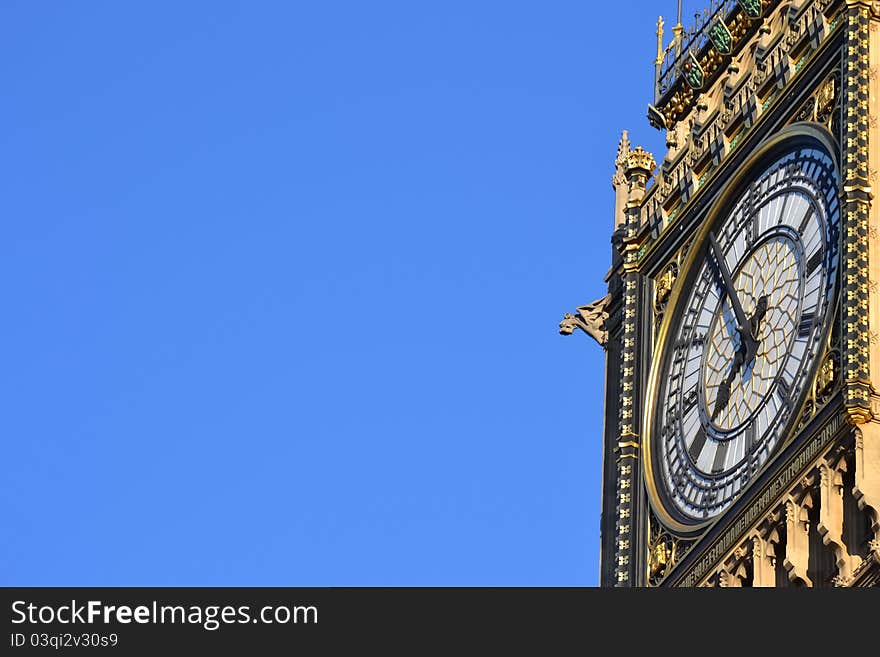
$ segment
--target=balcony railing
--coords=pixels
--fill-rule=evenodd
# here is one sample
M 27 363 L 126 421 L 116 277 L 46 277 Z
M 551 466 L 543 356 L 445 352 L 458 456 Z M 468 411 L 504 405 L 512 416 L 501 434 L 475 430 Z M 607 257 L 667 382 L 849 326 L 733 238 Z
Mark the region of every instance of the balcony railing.
M 696 58 L 710 40 L 710 32 L 719 21 L 725 21 L 741 2 L 737 0 L 711 0 L 710 6 L 695 14 L 695 23 L 689 29 L 683 30 L 680 37 L 673 38 L 672 42 L 667 47 L 657 67 L 655 95 L 655 103 L 659 103 L 661 99 L 672 87 L 681 74 L 681 68 L 691 52 Z

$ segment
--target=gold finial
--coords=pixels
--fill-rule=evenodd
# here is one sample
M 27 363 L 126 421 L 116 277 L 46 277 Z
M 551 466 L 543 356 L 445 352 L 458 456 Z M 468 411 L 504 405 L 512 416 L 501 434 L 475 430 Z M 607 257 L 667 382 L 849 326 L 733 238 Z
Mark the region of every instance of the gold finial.
M 657 54 L 655 62 L 657 65 L 662 64 L 663 60 L 663 31 L 664 21 L 661 15 L 657 22 Z
M 644 150 L 640 145 L 630 152 L 627 157 L 625 168 L 627 176 L 640 173 L 649 177 L 652 175 L 656 167 L 656 164 L 652 154 Z

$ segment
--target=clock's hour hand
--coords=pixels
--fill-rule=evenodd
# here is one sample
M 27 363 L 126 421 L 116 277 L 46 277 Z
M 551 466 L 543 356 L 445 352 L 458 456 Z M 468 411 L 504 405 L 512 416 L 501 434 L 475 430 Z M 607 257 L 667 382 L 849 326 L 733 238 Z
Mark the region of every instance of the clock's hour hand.
M 730 399 L 730 394 L 732 383 L 742 366 L 745 359 L 744 349 L 741 347 L 736 352 L 732 366 L 726 378 L 719 386 L 711 418 L 713 423 L 717 417 L 726 407 Z
M 733 364 L 726 378 L 719 386 L 711 418 L 713 422 L 729 402 L 731 388 L 733 381 L 743 366 L 751 362 L 756 353 L 758 343 L 756 339 L 751 348 L 745 345 L 740 345 L 735 354 Z M 765 294 L 758 299 L 755 311 L 746 324 L 753 335 L 758 334 L 760 323 L 766 314 L 768 298 Z
M 714 233 L 709 232 L 709 246 L 714 256 L 737 322 L 737 328 L 742 339 L 743 344 L 746 348 L 746 361 L 751 360 L 757 350 L 757 345 L 751 324 L 746 317 L 733 284 L 722 252 L 715 238 Z

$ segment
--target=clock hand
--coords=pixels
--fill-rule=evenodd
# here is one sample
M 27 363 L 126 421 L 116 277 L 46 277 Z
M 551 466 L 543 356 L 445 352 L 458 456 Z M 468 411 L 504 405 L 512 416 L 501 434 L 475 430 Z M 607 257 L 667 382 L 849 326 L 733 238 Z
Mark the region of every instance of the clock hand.
M 750 323 L 747 319 L 743 310 L 737 294 L 732 282 L 731 277 L 721 250 L 715 238 L 714 233 L 709 232 L 709 245 L 717 262 L 728 297 L 733 308 L 737 323 L 737 328 L 740 333 L 743 342 L 751 354 L 758 347 L 754 337 Z
M 736 352 L 732 366 L 726 378 L 719 386 L 711 418 L 713 422 L 721 412 L 726 408 L 730 398 L 730 392 L 732 383 L 742 366 L 745 360 L 745 355 L 744 350 L 741 346 Z
M 755 311 L 749 319 L 749 327 L 752 337 L 752 341 L 747 344 L 746 363 L 751 363 L 757 354 L 757 349 L 760 343 L 756 338 L 759 332 L 760 324 L 767 312 L 768 295 L 762 295 L 757 302 Z
M 754 339 L 750 342 L 745 342 L 737 349 L 731 369 L 725 379 L 719 386 L 711 418 L 713 422 L 722 410 L 729 404 L 731 386 L 736 376 L 744 364 L 752 362 L 756 355 L 759 342 Z M 755 311 L 748 320 L 747 324 L 752 335 L 757 334 L 761 322 L 766 314 L 768 299 L 767 295 L 763 295 L 758 299 Z

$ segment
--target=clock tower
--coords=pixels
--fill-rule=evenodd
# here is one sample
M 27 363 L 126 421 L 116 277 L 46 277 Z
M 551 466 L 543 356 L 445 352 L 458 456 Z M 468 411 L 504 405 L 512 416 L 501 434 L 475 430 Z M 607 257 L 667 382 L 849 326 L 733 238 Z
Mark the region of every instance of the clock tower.
M 678 21 L 667 44 L 658 21 L 655 90 L 646 115 L 651 126 L 665 133 L 667 150 L 659 163 L 624 133 L 614 162 L 612 256 L 607 296 L 564 316 L 559 332 L 585 331 L 606 350 L 600 585 L 607 586 L 693 587 L 880 586 L 880 207 L 874 196 L 880 157 L 880 2 L 857 0 L 714 0 L 689 30 Z

